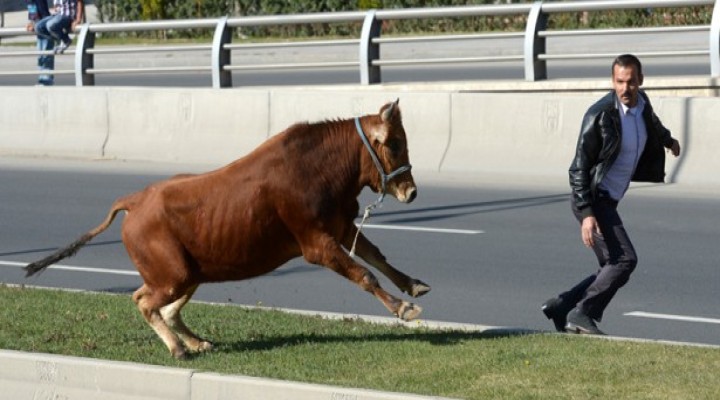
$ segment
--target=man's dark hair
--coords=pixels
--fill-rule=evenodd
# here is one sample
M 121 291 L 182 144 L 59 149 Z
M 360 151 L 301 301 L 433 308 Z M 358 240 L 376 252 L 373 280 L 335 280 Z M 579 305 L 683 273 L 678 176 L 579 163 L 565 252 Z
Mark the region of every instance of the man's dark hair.
M 623 67 L 634 66 L 638 73 L 638 75 L 642 75 L 642 66 L 640 60 L 635 56 L 631 54 L 622 54 L 615 58 L 611 67 L 611 71 L 614 75 L 614 67 L 617 65 Z

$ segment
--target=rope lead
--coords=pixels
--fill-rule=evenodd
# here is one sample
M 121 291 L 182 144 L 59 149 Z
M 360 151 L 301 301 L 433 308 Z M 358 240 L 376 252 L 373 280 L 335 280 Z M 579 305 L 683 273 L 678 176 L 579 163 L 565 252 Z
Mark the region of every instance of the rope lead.
M 368 205 L 365 209 L 363 217 L 361 222 L 357 230 L 350 252 L 350 257 L 355 258 L 355 252 L 357 240 L 366 220 L 370 217 L 370 211 L 376 207 L 381 202 L 377 201 L 375 203 Z

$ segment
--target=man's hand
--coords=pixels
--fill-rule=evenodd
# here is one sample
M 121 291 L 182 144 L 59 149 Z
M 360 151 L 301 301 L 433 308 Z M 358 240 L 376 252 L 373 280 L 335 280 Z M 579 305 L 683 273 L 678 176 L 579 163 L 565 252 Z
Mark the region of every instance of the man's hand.
M 678 140 L 674 139 L 673 140 L 671 147 L 669 149 L 671 152 L 673 156 L 678 157 L 680 154 L 681 149 Z
M 26 26 L 26 31 L 30 32 L 34 32 L 34 23 L 32 22 L 28 22 Z
M 595 243 L 593 233 L 598 233 L 596 234 L 601 235 L 600 229 L 596 219 L 594 216 L 588 216 L 583 219 L 581 227 L 581 234 L 582 240 L 584 245 L 590 248 L 594 246 Z

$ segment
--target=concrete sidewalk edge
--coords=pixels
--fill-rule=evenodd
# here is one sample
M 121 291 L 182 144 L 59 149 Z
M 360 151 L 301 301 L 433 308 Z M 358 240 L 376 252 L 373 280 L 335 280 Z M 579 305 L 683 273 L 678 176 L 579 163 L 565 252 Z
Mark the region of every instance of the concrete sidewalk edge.
M 0 349 L 0 399 L 16 400 L 45 398 L 82 400 L 101 399 L 186 400 L 202 399 L 227 400 L 241 398 L 245 400 L 286 399 L 300 400 L 323 399 L 385 400 L 423 400 L 447 398 L 305 383 L 237 375 L 226 375 L 179 368 L 149 365 L 127 362 L 90 359 L 72 356 L 32 353 Z

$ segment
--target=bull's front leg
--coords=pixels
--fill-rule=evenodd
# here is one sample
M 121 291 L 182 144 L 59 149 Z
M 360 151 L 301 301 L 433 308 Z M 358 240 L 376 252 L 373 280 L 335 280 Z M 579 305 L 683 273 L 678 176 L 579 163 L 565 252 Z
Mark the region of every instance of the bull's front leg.
M 311 263 L 325 266 L 355 283 L 364 290 L 372 294 L 381 301 L 390 312 L 403 320 L 408 321 L 416 319 L 422 311 L 421 307 L 412 303 L 399 299 L 391 295 L 380 286 L 376 277 L 366 268 L 358 264 L 346 253 L 335 239 L 325 234 L 320 234 L 302 244 L 301 245 L 304 258 Z
M 402 272 L 391 266 L 386 260 L 386 258 L 375 245 L 360 232 L 357 238 L 355 253 L 363 260 L 374 267 L 386 276 L 402 291 L 414 297 L 419 297 L 430 291 L 430 286 L 417 279 L 411 278 Z M 357 229 L 351 229 L 351 235 L 345 238 L 344 245 L 347 249 L 351 249 Z

